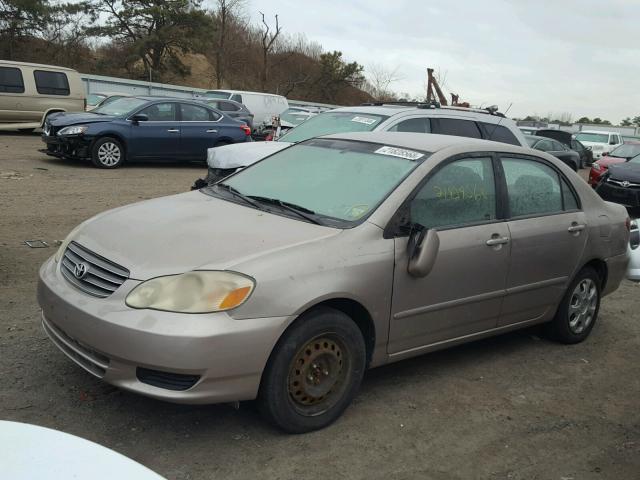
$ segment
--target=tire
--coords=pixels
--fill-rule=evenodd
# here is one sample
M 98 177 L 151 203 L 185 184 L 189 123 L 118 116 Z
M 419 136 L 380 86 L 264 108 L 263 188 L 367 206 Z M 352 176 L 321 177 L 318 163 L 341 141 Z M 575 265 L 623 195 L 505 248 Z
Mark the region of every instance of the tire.
M 599 310 L 601 295 L 601 280 L 595 270 L 590 267 L 584 267 L 576 276 L 569 286 L 559 306 L 554 318 L 546 327 L 546 333 L 555 340 L 567 344 L 573 344 L 582 342 L 588 337 L 595 324 Z
M 303 433 L 323 428 L 334 422 L 350 404 L 359 389 L 366 365 L 366 348 L 361 331 L 350 317 L 335 309 L 324 307 L 310 312 L 302 317 L 285 332 L 272 353 L 262 378 L 258 400 L 258 405 L 264 417 L 277 427 L 289 433 Z
M 121 167 L 125 160 L 125 151 L 121 142 L 113 137 L 103 137 L 96 140 L 92 148 L 92 162 L 96 167 L 108 169 Z

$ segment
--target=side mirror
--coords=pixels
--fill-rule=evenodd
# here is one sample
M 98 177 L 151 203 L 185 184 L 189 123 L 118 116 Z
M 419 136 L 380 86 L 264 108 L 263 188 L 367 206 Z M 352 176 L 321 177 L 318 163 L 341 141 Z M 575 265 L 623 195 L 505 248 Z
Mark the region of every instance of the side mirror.
M 411 235 L 409 240 L 408 263 L 408 273 L 415 277 L 423 277 L 429 274 L 435 264 L 439 248 L 440 242 L 438 232 L 432 229 L 417 231 Z
M 147 115 L 145 114 L 136 114 L 131 117 L 131 121 L 135 124 L 136 124 L 142 121 L 148 121 L 149 119 Z

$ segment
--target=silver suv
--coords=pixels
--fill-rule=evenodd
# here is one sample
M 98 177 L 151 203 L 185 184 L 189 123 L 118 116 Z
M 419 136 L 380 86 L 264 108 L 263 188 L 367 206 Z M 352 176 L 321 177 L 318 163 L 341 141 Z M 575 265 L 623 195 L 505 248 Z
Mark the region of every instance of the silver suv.
M 207 157 L 209 171 L 206 181 L 207 185 L 232 173 L 238 169 L 246 167 L 268 156 L 293 144 L 312 138 L 330 134 L 372 131 L 430 133 L 490 140 L 529 148 L 524 136 L 515 123 L 494 109 L 478 109 L 458 107 L 442 107 L 436 103 L 403 103 L 367 104 L 360 106 L 338 108 L 313 117 L 289 131 L 276 142 L 260 142 L 231 145 L 209 149 Z M 204 186 L 205 182 L 201 181 L 200 186 Z

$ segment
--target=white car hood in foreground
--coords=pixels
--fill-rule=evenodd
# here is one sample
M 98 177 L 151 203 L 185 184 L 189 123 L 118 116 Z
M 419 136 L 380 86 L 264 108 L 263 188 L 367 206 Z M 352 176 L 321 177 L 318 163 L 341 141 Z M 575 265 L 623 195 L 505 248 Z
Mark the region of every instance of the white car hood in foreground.
M 14 480 L 85 480 L 164 480 L 160 476 L 134 461 L 105 447 L 73 435 L 42 427 L 16 422 L 0 421 L 0 465 L 2 478 Z
M 234 144 L 211 148 L 207 149 L 207 161 L 209 168 L 224 169 L 232 169 L 246 167 L 268 156 L 292 145 L 292 143 L 286 142 L 270 142 L 249 142 Z

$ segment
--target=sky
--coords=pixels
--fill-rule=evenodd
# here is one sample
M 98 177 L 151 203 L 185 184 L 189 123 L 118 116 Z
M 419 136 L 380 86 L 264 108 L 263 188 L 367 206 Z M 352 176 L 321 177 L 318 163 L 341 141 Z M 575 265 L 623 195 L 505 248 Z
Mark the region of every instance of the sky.
M 391 90 L 424 98 L 427 66 L 446 74 L 445 92 L 453 92 L 473 105 L 497 105 L 511 117 L 571 113 L 574 121 L 583 116 L 598 117 L 617 123 L 623 118 L 640 114 L 640 0 L 447 0 L 277 0 L 247 0 L 246 13 L 255 24 L 260 21 L 259 10 L 272 19 L 277 12 L 284 33 L 293 34 L 303 33 L 309 40 L 320 43 L 326 51 L 339 50 L 348 61 L 356 61 L 367 68 L 377 63 L 389 70 L 397 69 L 401 79 L 390 85 Z

